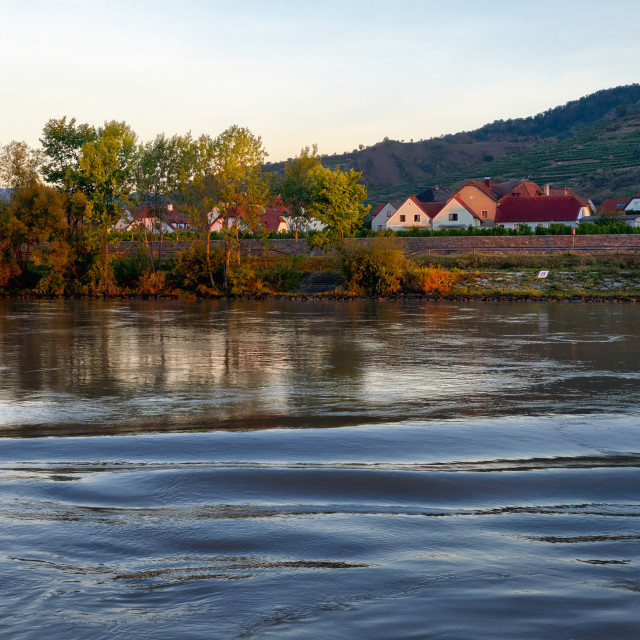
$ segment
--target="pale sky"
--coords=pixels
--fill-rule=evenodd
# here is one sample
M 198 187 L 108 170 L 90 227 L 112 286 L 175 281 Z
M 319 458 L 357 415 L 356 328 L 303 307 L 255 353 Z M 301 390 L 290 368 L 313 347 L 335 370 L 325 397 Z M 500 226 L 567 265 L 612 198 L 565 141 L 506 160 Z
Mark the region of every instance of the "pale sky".
M 637 0 L 540 0 L 531 3 L 514 0 L 227 0 L 0 0 L 2 35 L 0 39 L 0 145 L 16 139 L 36 146 L 46 120 L 65 116 L 95 125 L 114 119 L 126 121 L 144 142 L 159 133 L 219 134 L 231 124 L 243 125 L 262 138 L 272 162 L 295 156 L 303 146 L 318 143 L 320 153 L 344 152 L 388 138 L 408 141 L 473 129 L 493 120 L 529 116 L 601 89 L 640 81 L 640 44 L 636 32 Z

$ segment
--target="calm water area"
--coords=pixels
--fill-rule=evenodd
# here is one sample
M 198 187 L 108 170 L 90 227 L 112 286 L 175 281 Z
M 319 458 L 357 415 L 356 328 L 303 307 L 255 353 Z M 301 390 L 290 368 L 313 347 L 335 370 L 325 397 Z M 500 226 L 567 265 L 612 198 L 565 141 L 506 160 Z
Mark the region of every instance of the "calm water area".
M 0 637 L 15 639 L 361 639 L 365 640 L 466 639 L 640 639 L 640 306 L 607 304 L 463 304 L 373 301 L 335 302 L 0 301 Z

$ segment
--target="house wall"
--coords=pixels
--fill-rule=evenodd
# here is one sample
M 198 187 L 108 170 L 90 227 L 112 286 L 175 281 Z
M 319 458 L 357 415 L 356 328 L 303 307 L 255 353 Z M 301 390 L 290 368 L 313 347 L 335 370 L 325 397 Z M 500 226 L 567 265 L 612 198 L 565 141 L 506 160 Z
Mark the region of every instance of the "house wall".
M 446 228 L 468 228 L 470 225 L 476 227 L 480 226 L 480 221 L 476 218 L 460 203 L 454 199 L 449 201 L 437 215 L 433 218 L 431 223 L 434 230 Z M 457 220 L 450 220 L 451 215 L 457 216 Z
M 430 227 L 430 220 L 428 215 L 411 199 L 407 199 L 391 217 L 387 218 L 386 225 L 388 229 L 400 230 L 411 227 Z M 404 215 L 404 220 L 401 219 Z M 416 215 L 418 218 L 416 221 Z
M 640 211 L 640 197 L 636 197 L 631 200 L 631 201 L 624 210 L 628 211 Z
M 475 186 L 464 185 L 455 195 L 470 208 L 479 218 L 493 220 L 495 219 L 497 205 L 496 201 L 492 199 Z M 487 211 L 487 218 L 482 218 L 482 211 Z
M 396 209 L 391 203 L 387 203 L 381 210 L 372 220 L 371 225 L 371 229 L 375 231 L 386 228 L 388 218 L 389 218 L 395 213 Z

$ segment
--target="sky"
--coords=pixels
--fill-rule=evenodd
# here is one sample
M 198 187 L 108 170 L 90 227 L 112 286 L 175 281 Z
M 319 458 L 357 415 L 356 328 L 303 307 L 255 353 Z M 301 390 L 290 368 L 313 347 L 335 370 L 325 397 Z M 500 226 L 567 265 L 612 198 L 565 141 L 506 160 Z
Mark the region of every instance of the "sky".
M 534 3 L 515 0 L 149 0 L 0 0 L 0 145 L 21 139 L 36 147 L 46 121 L 64 116 L 97 126 L 109 120 L 125 120 L 144 142 L 160 134 L 206 133 L 214 137 L 235 123 L 261 136 L 271 162 L 296 156 L 302 147 L 316 143 L 321 154 L 340 153 L 388 139 L 411 141 L 473 129 L 495 120 L 529 116 L 599 90 L 640 81 L 640 43 L 634 33 L 637 0 L 539 0 Z

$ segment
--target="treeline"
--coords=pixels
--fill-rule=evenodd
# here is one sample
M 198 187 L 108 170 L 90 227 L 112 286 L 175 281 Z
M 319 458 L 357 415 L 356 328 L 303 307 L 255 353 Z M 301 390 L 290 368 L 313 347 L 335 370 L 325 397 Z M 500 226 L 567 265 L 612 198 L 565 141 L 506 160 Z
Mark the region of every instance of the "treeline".
M 119 290 L 114 259 L 109 250 L 115 224 L 128 213 L 132 216 L 141 206 L 155 223 L 134 225 L 135 235 L 147 264 L 140 277 L 153 288 L 164 280 L 163 257 L 151 250 L 151 241 L 164 236 L 162 222 L 174 207 L 185 217 L 204 250 L 208 286 L 212 291 L 228 292 L 234 270 L 241 270 L 240 240 L 248 234 L 262 238 L 268 233 L 262 217 L 269 208 L 286 213 L 295 236 L 313 221 L 321 223 L 321 230 L 313 236 L 316 244 L 329 247 L 354 234 L 367 212 L 365 189 L 359 172 L 323 169 L 315 147 L 307 148 L 286 164 L 283 174 L 275 175 L 263 171 L 267 153 L 260 138 L 244 127 L 232 126 L 216 137 L 160 134 L 153 141 L 141 142 L 126 122 L 111 121 L 97 127 L 64 117 L 47 121 L 40 138 L 41 148 L 33 149 L 23 142 L 13 141 L 0 148 L 0 187 L 5 188 L 0 203 L 0 290 L 30 289 L 50 295 L 112 295 Z M 222 241 L 214 256 L 211 243 L 214 226 Z
M 512 139 L 516 137 L 528 138 L 533 137 L 547 138 L 552 137 L 563 138 L 580 129 L 596 123 L 613 113 L 618 116 L 623 116 L 636 109 L 640 98 L 640 84 L 635 83 L 630 85 L 601 90 L 561 106 L 550 109 L 531 117 L 505 120 L 498 120 L 466 134 L 478 141 Z

